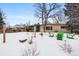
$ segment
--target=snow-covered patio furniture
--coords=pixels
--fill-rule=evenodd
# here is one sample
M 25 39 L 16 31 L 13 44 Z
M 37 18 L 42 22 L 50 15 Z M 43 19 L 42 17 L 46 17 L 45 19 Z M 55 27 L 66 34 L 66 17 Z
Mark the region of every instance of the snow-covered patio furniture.
M 74 33 L 72 34 L 67 34 L 67 38 L 72 39 L 74 39 L 75 34 Z
M 49 37 L 54 37 L 54 34 L 49 32 Z

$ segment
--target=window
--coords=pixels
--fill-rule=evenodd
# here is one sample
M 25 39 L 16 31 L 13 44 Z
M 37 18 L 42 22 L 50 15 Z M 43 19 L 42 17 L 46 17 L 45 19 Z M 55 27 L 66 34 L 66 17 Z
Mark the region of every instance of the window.
M 48 26 L 47 25 L 46 30 L 52 30 L 52 26 Z
M 61 26 L 62 30 L 63 29 L 67 28 L 67 26 Z

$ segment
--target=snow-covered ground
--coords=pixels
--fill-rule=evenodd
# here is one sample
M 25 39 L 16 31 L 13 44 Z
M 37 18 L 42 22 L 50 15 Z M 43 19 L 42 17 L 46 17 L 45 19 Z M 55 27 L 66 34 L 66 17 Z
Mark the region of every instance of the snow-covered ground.
M 39 56 L 64 56 L 68 55 L 69 56 L 70 55 L 79 56 L 79 35 L 77 35 L 76 34 L 75 39 L 70 39 L 66 38 L 66 33 L 64 34 L 64 38 L 62 39 L 65 39 L 62 41 L 56 40 L 56 32 L 55 34 L 54 32 L 55 36 L 53 37 L 48 37 L 48 33 L 43 33 L 45 34 L 41 37 L 39 34 L 41 33 L 35 33 L 37 34 L 35 38 L 33 38 L 33 43 L 34 44 L 30 45 L 26 42 L 24 43 L 20 43 L 19 40 L 23 40 L 27 38 L 27 39 L 31 37 L 33 34 L 32 32 L 20 32 L 16 33 L 7 33 L 6 36 L 6 43 L 1 42 L 3 41 L 3 36 L 4 35 L 0 34 L 0 56 L 22 56 L 24 54 L 25 50 L 29 49 L 27 48 L 32 49 L 29 47 L 33 47 L 38 49 L 37 50 L 39 53 L 38 57 Z M 68 40 L 67 41 L 67 43 L 69 43 L 72 48 L 72 50 L 71 54 L 69 54 L 65 53 L 59 45 L 63 45 L 63 44 L 64 40 Z

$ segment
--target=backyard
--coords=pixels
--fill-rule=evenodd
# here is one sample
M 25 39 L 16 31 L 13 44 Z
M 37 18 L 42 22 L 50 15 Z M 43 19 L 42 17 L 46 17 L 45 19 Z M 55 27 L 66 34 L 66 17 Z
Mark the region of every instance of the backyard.
M 79 25 L 79 4 L 77 3 L 1 3 L 0 6 L 0 56 L 79 56 Z
M 0 34 L 0 55 L 9 56 L 71 56 L 69 55 L 79 56 L 79 52 L 78 54 L 79 50 L 79 46 L 78 48 L 79 42 L 79 35 L 75 35 L 74 38 L 75 39 L 68 39 L 67 36 L 68 33 L 65 33 L 63 39 L 64 40 L 57 40 L 56 37 L 57 33 L 53 33 L 54 35 L 54 37 L 49 37 L 49 33 L 48 32 L 44 33 L 43 32 L 43 36 L 40 35 L 40 32 L 38 32 L 36 33 L 36 37 L 34 37 L 32 38 L 33 42 L 32 44 L 28 44 L 28 41 L 22 43 L 18 41 L 21 40 L 28 39 L 29 40 L 32 35 L 33 37 L 34 32 L 19 32 L 17 33 L 7 33 L 6 36 L 6 43 L 1 42 L 3 41 L 3 36 L 4 35 Z M 66 42 L 70 45 L 71 49 L 71 53 L 65 52 L 62 47 L 64 46 L 64 43 L 66 39 Z M 31 54 L 32 52 L 33 50 L 33 54 Z

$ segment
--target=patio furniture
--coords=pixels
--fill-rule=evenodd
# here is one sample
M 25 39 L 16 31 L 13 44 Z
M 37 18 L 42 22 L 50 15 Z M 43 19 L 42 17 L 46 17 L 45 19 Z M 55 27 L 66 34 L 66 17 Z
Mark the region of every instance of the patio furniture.
M 69 34 L 68 33 L 67 38 L 72 39 L 74 39 L 75 33 L 71 34 Z
M 57 40 L 63 40 L 63 38 L 64 32 L 58 32 L 56 38 L 57 36 Z
M 54 34 L 49 32 L 49 37 L 54 37 Z

